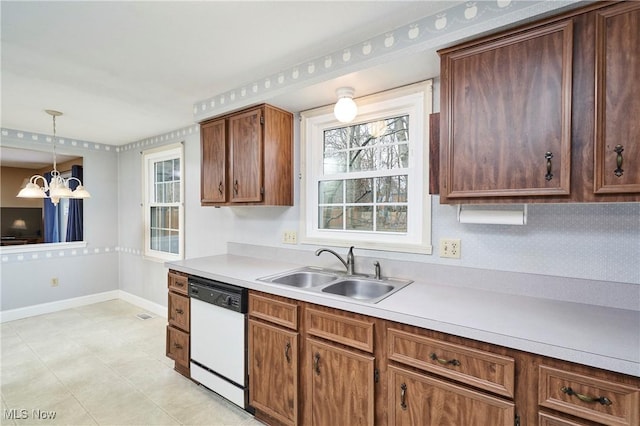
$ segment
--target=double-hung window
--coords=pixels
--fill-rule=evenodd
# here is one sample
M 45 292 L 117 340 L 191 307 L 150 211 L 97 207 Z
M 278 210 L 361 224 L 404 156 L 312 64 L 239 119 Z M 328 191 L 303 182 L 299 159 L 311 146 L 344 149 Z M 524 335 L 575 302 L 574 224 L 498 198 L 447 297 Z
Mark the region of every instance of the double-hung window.
M 428 152 L 427 145 L 428 123 L 427 116 L 431 111 L 431 82 L 429 81 L 358 99 L 358 115 L 353 123 L 345 124 L 336 121 L 330 106 L 302 113 L 302 217 L 301 242 L 343 246 L 354 245 L 362 248 L 423 253 L 431 253 L 430 228 L 431 205 L 428 193 Z
M 183 258 L 184 246 L 184 209 L 183 196 L 184 192 L 183 177 L 183 148 L 181 144 L 147 151 L 143 152 L 144 188 L 144 256 L 165 260 L 177 260 Z

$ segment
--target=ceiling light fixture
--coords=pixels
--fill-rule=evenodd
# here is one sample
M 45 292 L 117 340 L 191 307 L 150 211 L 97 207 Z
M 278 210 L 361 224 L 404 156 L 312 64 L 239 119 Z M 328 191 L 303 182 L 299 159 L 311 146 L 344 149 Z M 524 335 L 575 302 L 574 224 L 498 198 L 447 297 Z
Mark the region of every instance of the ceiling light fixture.
M 90 193 L 84 188 L 79 178 L 71 177 L 65 180 L 57 169 L 56 156 L 56 117 L 61 116 L 62 112 L 51 110 L 45 110 L 46 113 L 52 116 L 53 120 L 53 169 L 51 172 L 51 181 L 47 182 L 46 178 L 41 175 L 33 175 L 25 187 L 21 189 L 17 196 L 20 198 L 50 198 L 53 204 L 56 206 L 61 198 L 67 198 L 82 199 L 91 197 Z M 69 187 L 69 182 L 74 180 L 78 182 L 76 189 L 72 191 Z M 36 182 L 42 180 L 43 186 L 39 186 Z
M 336 93 L 338 100 L 334 107 L 334 114 L 337 120 L 344 123 L 349 123 L 357 116 L 357 105 L 353 99 L 354 93 L 354 89 L 350 87 L 342 87 L 336 90 Z

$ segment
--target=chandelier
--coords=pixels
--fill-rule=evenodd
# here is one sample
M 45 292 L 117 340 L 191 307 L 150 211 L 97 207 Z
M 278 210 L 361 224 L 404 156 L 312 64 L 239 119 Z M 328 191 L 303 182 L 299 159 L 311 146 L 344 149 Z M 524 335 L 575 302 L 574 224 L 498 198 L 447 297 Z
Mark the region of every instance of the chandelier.
M 63 178 L 57 169 L 56 156 L 56 117 L 61 116 L 62 112 L 51 110 L 45 110 L 46 113 L 52 116 L 53 120 L 53 169 L 51 172 L 51 179 L 49 183 L 43 175 L 33 175 L 25 187 L 21 189 L 17 196 L 20 198 L 50 198 L 52 203 L 56 206 L 59 202 L 60 198 L 70 198 L 79 199 L 90 198 L 90 194 L 83 186 L 81 180 L 75 177 Z M 72 191 L 69 187 L 69 181 L 78 181 L 78 186 Z M 42 187 L 37 184 L 38 180 L 42 182 Z

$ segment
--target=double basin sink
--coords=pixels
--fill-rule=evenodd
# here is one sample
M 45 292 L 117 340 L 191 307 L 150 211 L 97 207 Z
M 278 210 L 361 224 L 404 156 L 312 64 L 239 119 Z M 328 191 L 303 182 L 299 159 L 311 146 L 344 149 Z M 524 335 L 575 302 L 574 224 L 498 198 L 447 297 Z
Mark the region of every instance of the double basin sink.
M 346 298 L 372 303 L 376 303 L 411 283 L 413 281 L 391 278 L 384 278 L 380 279 L 359 275 L 348 275 L 332 270 L 313 267 L 306 267 L 260 278 L 259 281 L 299 288 L 311 292 L 340 296 Z

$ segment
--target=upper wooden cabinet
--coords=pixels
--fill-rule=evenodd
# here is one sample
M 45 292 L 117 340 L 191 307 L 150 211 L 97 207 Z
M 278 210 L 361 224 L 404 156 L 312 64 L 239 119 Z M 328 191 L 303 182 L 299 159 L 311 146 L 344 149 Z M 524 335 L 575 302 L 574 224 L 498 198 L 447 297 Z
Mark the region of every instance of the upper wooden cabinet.
M 596 12 L 596 94 L 595 129 L 595 193 L 640 193 L 640 2 L 627 2 Z
M 457 198 L 492 196 L 545 195 L 570 194 L 570 182 L 572 58 L 572 22 L 568 20 L 556 24 L 523 32 L 514 37 L 502 38 L 448 53 L 442 55 L 442 97 L 441 119 L 448 124 L 441 129 L 441 139 L 444 143 L 441 152 L 445 173 L 442 182 L 446 198 Z
M 245 204 L 268 205 L 293 205 L 292 175 L 293 171 L 292 144 L 292 114 L 269 105 L 264 104 L 210 120 L 201 124 L 201 205 L 234 205 Z
M 607 202 L 640 201 L 640 128 L 636 118 L 640 113 L 640 36 L 637 29 L 640 22 L 640 5 L 636 2 L 610 3 L 598 2 L 580 9 L 440 51 L 441 59 L 441 95 L 439 163 L 440 175 L 439 190 L 441 203 Z

